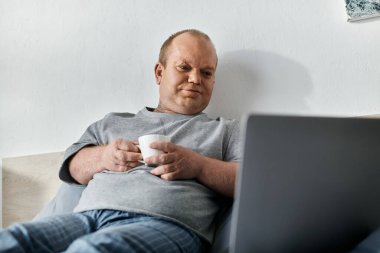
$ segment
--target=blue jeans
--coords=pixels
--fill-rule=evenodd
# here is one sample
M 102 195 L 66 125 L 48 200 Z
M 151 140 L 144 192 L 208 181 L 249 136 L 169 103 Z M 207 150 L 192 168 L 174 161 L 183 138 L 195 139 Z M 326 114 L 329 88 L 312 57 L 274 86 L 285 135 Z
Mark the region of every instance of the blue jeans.
M 73 252 L 77 253 L 84 252 L 88 253 L 109 252 L 155 252 L 160 253 L 173 252 L 202 252 L 205 246 L 201 239 L 193 232 L 173 222 L 163 219 L 146 215 L 112 210 L 95 210 L 77 213 L 48 217 L 34 222 L 13 225 L 5 229 L 0 229 L 0 252 L 24 253 L 35 252 Z

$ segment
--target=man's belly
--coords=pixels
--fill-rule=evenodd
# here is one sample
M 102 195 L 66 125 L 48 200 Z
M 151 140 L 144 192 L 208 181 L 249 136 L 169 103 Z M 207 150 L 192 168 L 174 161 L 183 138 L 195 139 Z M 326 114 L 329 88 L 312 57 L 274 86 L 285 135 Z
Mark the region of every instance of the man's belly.
M 84 191 L 78 205 L 74 211 L 78 212 L 97 209 L 111 209 L 143 213 L 166 217 L 176 220 L 197 231 L 206 229 L 210 227 L 218 210 L 218 206 L 215 193 L 206 187 L 193 180 L 189 180 L 167 181 L 151 174 L 146 167 L 142 166 L 135 170 L 127 172 L 104 172 L 96 174 Z

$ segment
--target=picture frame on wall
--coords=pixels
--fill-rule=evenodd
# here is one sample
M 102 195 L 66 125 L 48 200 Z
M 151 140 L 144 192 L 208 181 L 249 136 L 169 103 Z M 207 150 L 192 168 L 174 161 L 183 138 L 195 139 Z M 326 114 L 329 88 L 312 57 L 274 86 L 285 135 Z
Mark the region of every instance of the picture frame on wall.
M 345 0 L 346 4 L 346 10 L 349 22 L 360 20 L 377 17 L 380 17 L 380 0 Z

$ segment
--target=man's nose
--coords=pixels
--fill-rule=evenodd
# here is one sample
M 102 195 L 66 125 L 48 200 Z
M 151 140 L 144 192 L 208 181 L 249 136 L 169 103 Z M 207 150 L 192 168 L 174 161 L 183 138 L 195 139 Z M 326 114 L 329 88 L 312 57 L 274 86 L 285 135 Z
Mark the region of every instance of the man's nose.
M 189 83 L 200 84 L 201 82 L 201 74 L 196 70 L 192 70 L 189 74 L 188 81 Z

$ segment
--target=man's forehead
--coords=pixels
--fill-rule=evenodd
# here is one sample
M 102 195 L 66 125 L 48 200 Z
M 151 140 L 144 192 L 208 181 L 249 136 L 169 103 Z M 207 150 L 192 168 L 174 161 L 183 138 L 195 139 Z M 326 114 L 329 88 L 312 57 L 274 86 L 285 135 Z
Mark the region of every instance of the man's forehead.
M 176 64 L 189 64 L 189 65 L 198 67 L 206 69 L 215 70 L 216 66 L 216 62 L 214 59 L 210 58 L 200 58 L 202 59 L 196 58 L 178 57 L 173 57 L 173 62 Z
M 195 64 L 209 65 L 210 68 L 215 68 L 217 58 L 215 49 L 212 43 L 208 40 L 204 38 L 196 36 L 189 36 L 186 38 L 178 38 L 179 36 L 174 39 L 172 43 L 169 47 L 167 52 L 167 56 L 168 60 L 171 60 L 177 62 L 182 61 L 191 64 Z

